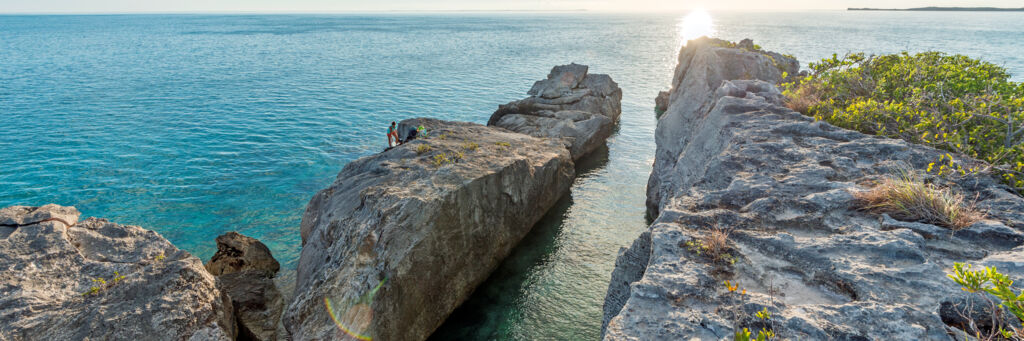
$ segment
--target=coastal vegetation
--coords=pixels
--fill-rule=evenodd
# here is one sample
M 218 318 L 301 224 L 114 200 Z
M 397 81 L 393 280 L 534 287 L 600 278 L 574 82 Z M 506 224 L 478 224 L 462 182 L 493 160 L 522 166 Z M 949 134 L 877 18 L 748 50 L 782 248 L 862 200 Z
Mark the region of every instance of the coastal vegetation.
M 985 267 L 979 270 L 973 270 L 972 265 L 963 263 L 954 263 L 953 272 L 947 276 L 960 285 L 962 290 L 970 293 L 979 295 L 989 306 L 989 311 L 995 311 L 1004 309 L 1017 319 L 1017 325 L 1024 320 L 1024 291 L 1014 292 L 1012 287 L 1013 281 L 1007 276 L 998 272 L 995 267 Z M 973 333 L 978 339 L 987 340 L 1001 339 L 1017 340 L 1024 339 L 1024 329 L 1014 326 L 1014 323 L 1007 323 L 1001 317 L 992 322 L 996 324 L 993 330 L 983 330 L 972 324 L 968 331 Z M 999 302 L 992 300 L 989 295 L 995 297 Z
M 888 177 L 867 191 L 855 193 L 855 197 L 859 200 L 862 208 L 866 210 L 893 215 L 897 219 L 926 222 L 956 230 L 962 229 L 982 219 L 984 215 L 965 201 L 964 196 L 954 192 L 948 188 L 940 188 L 932 184 L 925 183 L 921 177 L 915 172 L 910 170 L 901 170 L 896 177 Z
M 963 175 L 991 171 L 1020 194 L 1024 188 L 1024 83 L 1010 81 L 1008 70 L 997 65 L 961 55 L 951 55 L 935 52 L 905 53 L 871 56 L 861 53 L 849 54 L 841 58 L 837 55 L 809 64 L 810 73 L 782 86 L 790 108 L 840 127 L 903 140 L 969 156 L 985 162 L 982 167 L 966 167 L 953 161 L 952 155 L 946 155 L 932 164 L 928 171 L 941 175 Z

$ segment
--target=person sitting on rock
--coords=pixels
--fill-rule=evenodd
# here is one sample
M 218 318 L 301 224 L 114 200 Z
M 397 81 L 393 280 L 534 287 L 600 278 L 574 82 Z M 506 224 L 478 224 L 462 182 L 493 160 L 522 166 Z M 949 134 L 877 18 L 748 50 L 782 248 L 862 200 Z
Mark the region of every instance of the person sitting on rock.
M 387 132 L 388 144 L 388 149 L 396 145 L 400 144 L 400 142 L 397 131 L 396 126 L 396 122 L 393 121 L 389 127 Z

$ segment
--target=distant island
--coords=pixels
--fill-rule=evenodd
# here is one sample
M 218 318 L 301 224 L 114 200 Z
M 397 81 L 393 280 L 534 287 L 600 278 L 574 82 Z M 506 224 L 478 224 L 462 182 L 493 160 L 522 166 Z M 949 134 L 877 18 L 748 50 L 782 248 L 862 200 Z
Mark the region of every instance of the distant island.
M 1024 7 L 1020 8 L 1007 8 L 985 7 L 936 7 L 922 7 L 918 8 L 896 9 L 870 8 L 848 8 L 847 11 L 1024 11 Z

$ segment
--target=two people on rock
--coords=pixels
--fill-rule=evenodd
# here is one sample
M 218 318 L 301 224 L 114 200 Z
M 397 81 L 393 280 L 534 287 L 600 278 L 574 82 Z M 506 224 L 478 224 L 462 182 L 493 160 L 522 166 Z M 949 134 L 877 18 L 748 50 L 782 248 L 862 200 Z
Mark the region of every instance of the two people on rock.
M 388 137 L 388 149 L 392 148 L 392 147 L 406 143 L 416 138 L 425 128 L 421 125 L 415 128 L 411 128 L 408 133 L 405 139 L 400 139 L 397 128 L 396 124 L 397 123 L 393 121 L 389 127 L 387 135 Z

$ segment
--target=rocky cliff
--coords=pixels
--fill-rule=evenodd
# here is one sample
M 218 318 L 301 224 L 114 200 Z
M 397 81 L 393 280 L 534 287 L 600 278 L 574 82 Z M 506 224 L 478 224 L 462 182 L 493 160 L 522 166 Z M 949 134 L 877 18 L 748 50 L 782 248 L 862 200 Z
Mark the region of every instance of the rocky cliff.
M 80 213 L 73 207 L 51 205 L 39 207 L 13 206 L 0 210 L 0 340 L 233 340 L 236 335 L 236 326 L 229 297 L 217 288 L 214 277 L 207 272 L 199 259 L 175 247 L 157 233 L 134 226 L 121 225 L 94 218 L 79 221 Z
M 403 120 L 402 127 L 425 126 L 425 135 L 398 147 L 348 163 L 331 186 L 312 197 L 301 223 L 303 246 L 298 267 L 295 299 L 285 311 L 285 325 L 295 339 L 327 339 L 349 337 L 371 337 L 378 340 L 424 340 L 474 290 L 569 187 L 575 168 L 567 150 L 558 141 L 538 138 L 475 124 L 424 119 Z
M 570 64 L 553 67 L 546 79 L 537 81 L 528 92 L 530 97 L 503 105 L 489 118 L 488 125 L 500 127 L 536 137 L 560 139 L 570 151 L 571 156 L 576 160 L 601 146 L 612 133 L 621 113 L 621 105 L 622 91 L 610 76 L 602 74 L 589 74 L 587 65 Z
M 781 56 L 702 38 L 683 47 L 665 110 L 658 123 L 656 160 L 648 188 L 648 209 L 653 221 L 651 228 L 620 254 L 605 301 L 605 340 L 731 339 L 735 330 L 769 328 L 781 339 L 899 340 L 950 339 L 957 316 L 945 308 L 964 302 L 963 292 L 946 275 L 954 261 L 994 266 L 1017 281 L 1024 278 L 1024 201 L 986 175 L 953 180 L 922 174 L 936 187 L 949 188 L 974 201 L 986 218 L 958 231 L 918 221 L 903 221 L 859 209 L 856 194 L 900 171 L 925 169 L 944 153 L 930 148 L 844 130 L 809 118 L 779 105 L 780 95 L 775 86 L 790 61 L 780 62 Z M 711 233 L 728 232 L 719 258 L 712 258 L 705 246 Z M 767 320 L 753 317 L 764 308 L 772 316 Z M 956 162 L 973 163 L 958 156 Z

